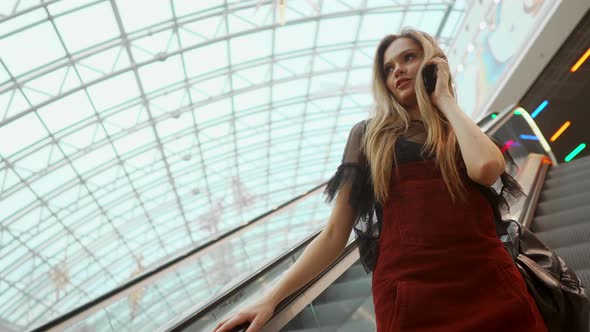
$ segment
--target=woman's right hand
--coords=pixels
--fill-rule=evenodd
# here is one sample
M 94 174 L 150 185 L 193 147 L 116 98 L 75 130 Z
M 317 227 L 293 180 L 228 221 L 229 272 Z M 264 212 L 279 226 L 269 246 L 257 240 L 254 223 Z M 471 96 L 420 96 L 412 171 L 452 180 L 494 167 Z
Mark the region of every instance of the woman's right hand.
M 250 323 L 249 327 L 247 328 L 246 332 L 258 332 L 266 322 L 271 318 L 275 308 L 275 305 L 269 302 L 258 302 L 258 303 L 248 306 L 233 314 L 221 320 L 215 328 L 213 332 L 228 332 L 233 331 L 236 327 L 240 327 L 245 324 Z

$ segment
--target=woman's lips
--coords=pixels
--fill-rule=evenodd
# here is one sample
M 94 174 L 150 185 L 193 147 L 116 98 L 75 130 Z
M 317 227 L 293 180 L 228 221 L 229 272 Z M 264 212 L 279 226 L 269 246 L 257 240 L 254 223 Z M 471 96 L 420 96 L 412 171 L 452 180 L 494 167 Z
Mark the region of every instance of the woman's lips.
M 404 80 L 400 83 L 399 83 L 397 88 L 400 89 L 408 86 L 408 85 L 411 80 L 412 79 L 406 79 L 408 80 Z

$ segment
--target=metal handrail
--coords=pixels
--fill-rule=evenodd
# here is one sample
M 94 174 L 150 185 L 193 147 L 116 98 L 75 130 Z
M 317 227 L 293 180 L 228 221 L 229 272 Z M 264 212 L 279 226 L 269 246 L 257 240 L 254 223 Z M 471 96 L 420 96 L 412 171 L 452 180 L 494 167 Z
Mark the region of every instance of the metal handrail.
M 518 221 L 526 228 L 530 228 L 531 227 L 536 208 L 538 204 L 544 184 L 546 176 L 548 172 L 549 166 L 551 166 L 551 161 L 545 157 L 537 169 L 535 177 L 528 194 L 525 202 L 523 206 L 523 211 Z
M 198 254 L 216 244 L 239 232 L 252 227 L 272 214 L 306 197 L 315 191 L 326 185 L 327 181 L 302 194 L 257 217 L 245 224 L 237 227 L 205 243 L 182 254 L 150 271 L 144 273 L 100 296 L 75 308 L 64 314 L 31 330 L 33 332 L 50 330 L 62 327 L 70 321 L 92 310 L 100 310 L 100 305 L 106 303 L 116 297 L 147 280 L 153 278 L 167 270 Z
M 216 307 L 224 302 L 262 276 L 269 270 L 283 261 L 291 257 L 291 254 L 281 256 L 280 262 L 273 262 L 271 267 L 265 267 L 245 280 L 233 289 L 211 303 L 211 306 L 206 306 L 201 310 L 192 315 L 183 317 L 183 318 L 169 327 L 164 328 L 165 331 L 182 331 L 216 308 Z M 334 260 L 320 273 L 300 288 L 286 297 L 276 306 L 272 317 L 274 317 L 286 308 L 297 298 L 331 270 L 336 265 L 356 248 L 358 244 L 355 239 L 346 246 L 341 254 Z M 309 244 L 321 231 L 321 230 L 312 235 L 312 236 L 290 251 L 290 253 L 301 249 Z M 241 330 L 240 326 L 235 330 Z M 244 331 L 247 327 L 246 325 L 243 329 Z
M 294 253 L 307 246 L 321 231 L 321 230 L 313 232 L 296 246 L 285 252 L 254 273 L 247 277 L 243 280 L 205 305 L 200 307 L 197 311 L 189 315 L 168 323 L 165 325 L 168 325 L 161 330 L 175 330 L 184 328 L 199 319 L 207 315 L 218 306 L 237 294 L 254 282 L 256 280 L 286 260 L 292 257 Z

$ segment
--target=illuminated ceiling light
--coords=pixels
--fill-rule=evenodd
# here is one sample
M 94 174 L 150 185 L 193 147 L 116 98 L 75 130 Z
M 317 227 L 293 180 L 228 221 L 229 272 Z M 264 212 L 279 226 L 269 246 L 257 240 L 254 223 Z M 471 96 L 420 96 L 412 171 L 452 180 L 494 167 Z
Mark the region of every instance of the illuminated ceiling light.
M 484 21 L 482 21 L 479 26 L 480 28 L 480 30 L 484 30 L 487 26 L 487 23 Z
M 457 67 L 457 71 L 460 72 L 462 72 L 464 68 L 463 65 L 458 65 Z
M 285 23 L 285 14 L 286 4 L 286 0 L 279 0 L 279 19 L 280 25 L 284 25 Z
M 286 5 L 287 0 L 277 0 L 278 4 L 279 18 L 279 24 L 283 26 L 286 22 L 285 15 L 286 9 L 287 3 Z M 307 4 L 313 8 L 316 13 L 320 13 L 320 7 L 317 1 L 313 0 L 306 0 Z M 265 1 L 263 0 L 258 0 L 256 4 L 256 13 L 258 10 L 262 5 Z
M 544 100 L 535 110 L 531 115 L 532 118 L 535 118 L 539 113 L 545 109 L 548 104 L 548 101 L 546 100 Z
M 530 140 L 538 140 L 538 137 L 534 135 L 529 135 L 521 134 L 520 137 L 521 139 Z
M 571 123 L 570 121 L 566 121 L 555 133 L 551 136 L 550 141 L 553 142 L 571 125 Z
M 568 154 L 564 160 L 566 161 L 564 162 L 568 162 L 570 161 L 583 150 L 586 146 L 586 145 L 584 142 L 577 147 L 569 154 Z
M 574 66 L 571 67 L 570 72 L 576 72 L 579 67 L 585 62 L 588 57 L 590 57 L 590 47 L 574 65 Z

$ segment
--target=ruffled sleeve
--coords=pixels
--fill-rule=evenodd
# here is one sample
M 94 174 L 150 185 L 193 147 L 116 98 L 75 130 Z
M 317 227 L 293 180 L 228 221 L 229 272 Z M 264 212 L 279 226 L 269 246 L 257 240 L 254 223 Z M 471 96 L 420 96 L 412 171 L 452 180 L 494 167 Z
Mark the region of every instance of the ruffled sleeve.
M 327 203 L 331 203 L 344 184 L 351 183 L 350 195 L 347 200 L 355 213 L 354 229 L 359 247 L 361 261 L 364 267 L 367 272 L 372 271 L 375 265 L 378 253 L 378 239 L 382 217 L 381 207 L 375 201 L 373 191 L 373 186 L 368 161 L 361 148 L 361 141 L 366 128 L 367 121 L 365 120 L 356 124 L 351 130 L 346 145 L 340 166 L 328 182 L 324 192 Z
M 478 184 L 472 181 L 473 184 L 480 189 L 480 190 L 490 203 L 494 212 L 494 216 L 497 221 L 501 221 L 503 213 L 510 213 L 510 203 L 526 195 L 523 192 L 521 187 L 511 174 L 516 174 L 518 167 L 508 151 L 501 142 L 500 140 L 492 136 L 488 136 L 493 143 L 500 149 L 504 157 L 506 164 L 506 168 L 498 180 L 494 185 L 489 187 Z M 496 223 L 498 235 L 505 234 L 505 230 L 501 225 L 501 223 Z

